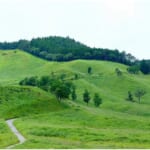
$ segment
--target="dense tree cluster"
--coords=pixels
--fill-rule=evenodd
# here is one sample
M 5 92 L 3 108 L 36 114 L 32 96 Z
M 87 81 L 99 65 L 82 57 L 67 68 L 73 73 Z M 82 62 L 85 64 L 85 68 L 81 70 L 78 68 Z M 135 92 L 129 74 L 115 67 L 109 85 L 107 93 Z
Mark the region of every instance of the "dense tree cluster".
M 150 74 L 150 60 L 142 60 L 140 63 L 140 70 L 145 74 Z
M 72 82 L 67 81 L 63 81 L 57 78 L 55 78 L 48 76 L 43 76 L 40 78 L 39 78 L 35 76 L 31 77 L 29 77 L 22 80 L 21 80 L 19 84 L 22 85 L 36 86 L 41 88 L 46 91 L 54 93 L 59 101 L 62 99 L 69 98 L 70 94 L 72 94 L 75 101 L 76 98 L 76 95 L 74 86 L 73 86 Z

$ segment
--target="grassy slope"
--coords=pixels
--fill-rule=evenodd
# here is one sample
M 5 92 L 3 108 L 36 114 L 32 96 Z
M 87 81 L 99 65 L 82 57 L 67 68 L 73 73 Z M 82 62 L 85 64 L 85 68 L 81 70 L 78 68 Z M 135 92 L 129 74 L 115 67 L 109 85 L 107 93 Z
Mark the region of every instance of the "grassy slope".
M 15 148 L 40 148 L 38 147 L 47 148 L 149 148 L 150 139 L 149 136 L 150 132 L 149 129 L 149 122 L 144 118 L 140 120 L 138 118 L 130 116 L 123 118 L 119 117 L 118 118 L 119 114 L 115 114 L 109 115 L 103 112 L 98 114 L 94 114 L 89 111 L 81 109 L 76 109 L 74 106 L 74 109 L 60 112 L 51 113 L 44 115 L 28 117 L 28 118 L 19 119 L 16 123 L 17 126 L 28 139 L 27 142 Z
M 110 147 L 108 148 L 117 147 L 133 147 L 137 148 L 150 147 L 149 135 L 150 121 L 148 117 L 150 116 L 150 100 L 149 102 L 150 94 L 150 76 L 138 75 L 131 75 L 126 72 L 127 66 L 115 63 L 102 61 L 91 61 L 79 60 L 65 63 L 49 62 L 42 60 L 18 50 L 16 51 L 0 51 L 0 84 L 7 85 L 4 94 L 1 94 L 1 97 L 6 97 L 3 95 L 9 95 L 10 100 L 4 106 L 3 102 L 0 106 L 0 116 L 5 118 L 14 117 L 20 117 L 31 114 L 48 112 L 48 110 L 52 108 L 55 110 L 54 106 L 56 102 L 55 98 L 39 89 L 35 88 L 29 88 L 32 92 L 25 92 L 18 94 L 18 92 L 13 92 L 13 95 L 9 94 L 8 86 L 16 84 L 21 79 L 27 76 L 51 74 L 51 72 L 62 73 L 67 72 L 71 77 L 74 73 L 78 73 L 80 77 L 75 83 L 77 87 L 78 97 L 77 101 L 79 106 L 75 106 L 73 109 L 61 112 L 44 114 L 41 116 L 37 115 L 37 116 L 26 117 L 17 121 L 16 123 L 19 128 L 29 140 L 28 142 L 19 147 L 26 148 L 52 148 L 61 148 L 72 147 L 76 148 L 89 147 L 93 148 L 100 147 Z M 91 100 L 90 105 L 92 107 L 86 107 L 82 100 L 82 94 L 85 88 L 85 87 L 90 90 L 92 97 L 95 92 L 99 92 L 103 100 L 102 109 L 96 108 L 95 109 Z M 134 91 L 140 87 L 146 89 L 147 93 L 143 98 L 141 104 L 136 103 L 132 103 L 125 101 L 128 90 Z M 114 71 L 116 67 L 123 71 L 123 76 L 117 77 Z M 87 69 L 90 65 L 93 71 L 92 75 L 87 75 Z M 63 108 L 58 103 L 56 106 L 59 110 Z M 15 86 L 17 89 L 21 87 Z M 38 93 L 42 93 L 39 97 Z M 49 101 L 49 99 L 53 99 L 53 101 Z M 45 105 L 48 103 L 53 105 Z M 66 143 L 64 147 L 64 143 Z
M 0 92 L 1 90 L 0 97 L 0 103 L 1 101 L 0 110 L 0 118 L 4 118 L 7 119 L 12 118 L 16 118 L 21 116 L 25 116 L 35 114 L 39 114 L 47 112 L 55 111 L 60 110 L 66 106 L 62 104 L 61 104 L 57 101 L 53 95 L 37 88 L 27 87 L 14 86 L 11 86 L 7 87 L 0 87 Z
M 8 128 L 6 125 L 6 122 L 5 124 L 4 119 L 14 118 L 26 116 L 30 116 L 33 114 L 39 114 L 56 111 L 59 111 L 66 107 L 64 106 L 66 105 L 60 104 L 56 100 L 54 96 L 41 90 L 37 88 L 26 87 L 12 86 L 3 87 L 0 87 L 0 130 L 0 148 L 3 148 L 10 145 L 18 142 L 17 139 Z
M 14 134 L 11 133 L 8 127 L 2 118 L 1 120 L 0 118 L 0 148 L 4 148 L 7 147 L 7 146 L 18 142 L 18 141 Z

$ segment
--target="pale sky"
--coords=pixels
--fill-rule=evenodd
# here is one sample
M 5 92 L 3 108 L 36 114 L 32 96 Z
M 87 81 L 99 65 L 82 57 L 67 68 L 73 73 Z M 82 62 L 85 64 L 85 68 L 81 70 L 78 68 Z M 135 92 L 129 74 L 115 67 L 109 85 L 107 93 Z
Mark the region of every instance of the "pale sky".
M 30 39 L 34 37 L 40 37 L 57 35 L 58 36 L 68 36 L 89 46 L 94 47 L 115 49 L 124 50 L 131 53 L 138 58 L 142 59 L 145 58 L 150 59 L 150 0 L 0 0 L 0 41 L 15 41 L 19 39 Z

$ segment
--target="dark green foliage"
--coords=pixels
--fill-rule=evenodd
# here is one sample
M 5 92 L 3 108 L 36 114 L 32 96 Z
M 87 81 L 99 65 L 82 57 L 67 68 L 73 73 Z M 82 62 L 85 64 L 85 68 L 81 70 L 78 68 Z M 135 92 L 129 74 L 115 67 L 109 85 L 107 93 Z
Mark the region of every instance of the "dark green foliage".
M 147 92 L 143 89 L 138 89 L 135 91 L 135 95 L 138 99 L 139 103 L 141 102 L 141 97 L 143 97 L 146 93 Z
M 138 74 L 140 70 L 140 69 L 139 65 L 134 65 L 129 67 L 128 66 L 127 70 L 129 73 L 134 74 Z
M 97 92 L 96 94 L 95 92 L 94 99 L 93 100 L 96 107 L 99 107 L 100 104 L 102 104 L 102 100 Z
M 88 67 L 88 74 L 91 74 L 92 72 L 92 68 L 90 67 Z
M 36 86 L 46 91 L 50 91 L 55 94 L 59 101 L 60 100 L 65 98 L 69 98 L 69 96 L 71 93 L 73 86 L 72 82 L 64 81 L 62 79 L 60 75 L 60 78 L 56 77 L 55 79 L 53 75 L 52 77 L 50 76 L 43 76 L 40 78 L 34 77 L 26 78 L 19 82 L 21 83 L 18 84 L 23 85 Z
M 57 87 L 60 87 L 58 86 L 62 83 L 61 82 L 60 80 L 55 80 L 57 79 L 53 80 L 50 86 L 50 91 L 54 93 L 56 91 Z
M 59 85 L 54 92 L 55 92 L 55 94 L 58 100 L 65 99 L 65 98 L 69 98 L 69 96 L 71 92 L 71 90 L 67 83 L 63 82 L 64 83 L 60 84 Z
M 35 86 L 38 86 L 44 90 L 49 91 L 50 88 L 49 87 L 51 83 L 52 78 L 51 80 L 50 76 L 42 76 L 38 82 L 39 84 Z
M 65 75 L 64 73 L 60 75 L 60 79 L 63 81 L 65 79 L 66 75 L 66 73 Z
M 38 85 L 38 78 L 36 76 L 32 76 L 34 77 L 26 78 L 18 83 L 21 85 L 25 85 L 36 86 Z
M 76 88 L 74 87 L 72 88 L 71 97 L 74 102 L 77 98 L 76 92 Z
M 145 74 L 149 74 L 150 72 L 150 60 L 142 60 L 140 64 L 140 70 Z
M 83 100 L 86 104 L 87 102 L 87 106 L 91 98 L 90 97 L 90 92 L 89 94 L 88 90 L 85 90 L 83 94 Z
M 126 100 L 132 102 L 134 102 L 134 99 L 132 94 L 129 90 L 128 92 L 128 96 Z
M 69 96 L 71 93 L 72 88 L 73 86 L 72 82 L 65 82 L 61 80 L 55 79 L 53 79 L 51 83 L 50 90 L 51 88 L 51 92 L 55 94 L 58 100 L 65 99 L 65 98 L 69 98 Z
M 78 74 L 75 74 L 74 77 L 75 81 L 76 80 L 79 78 Z
M 26 40 L 19 40 L 17 44 L 18 44 L 18 49 L 28 50 L 30 47 L 30 42 Z
M 39 86 L 41 86 L 50 85 L 52 78 L 51 80 L 50 76 L 42 76 L 39 81 Z
M 122 71 L 120 69 L 116 68 L 115 71 L 117 75 L 117 76 L 121 76 L 122 75 Z
M 43 87 L 50 86 L 51 82 L 52 82 L 52 78 L 49 76 L 43 76 L 40 78 L 36 77 L 38 76 L 35 76 L 31 77 L 27 77 L 19 82 L 20 85 L 26 85 L 33 86 L 37 86 L 43 89 L 46 89 Z

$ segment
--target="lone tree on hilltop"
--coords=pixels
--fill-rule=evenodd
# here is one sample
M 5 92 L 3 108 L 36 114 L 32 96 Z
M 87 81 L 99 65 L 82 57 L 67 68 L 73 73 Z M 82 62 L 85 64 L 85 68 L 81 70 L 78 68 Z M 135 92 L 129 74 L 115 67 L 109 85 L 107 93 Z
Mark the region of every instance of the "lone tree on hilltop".
M 89 102 L 91 98 L 90 99 L 90 95 L 88 91 L 89 90 L 85 90 L 83 94 L 83 98 L 84 102 L 86 102 L 88 106 L 88 104 Z
M 94 99 L 93 100 L 96 107 L 99 107 L 100 104 L 102 104 L 102 100 L 97 92 L 96 94 L 95 92 Z
M 138 99 L 139 103 L 141 102 L 141 97 L 143 97 L 146 93 L 147 92 L 143 89 L 137 89 L 135 93 L 135 95 Z

